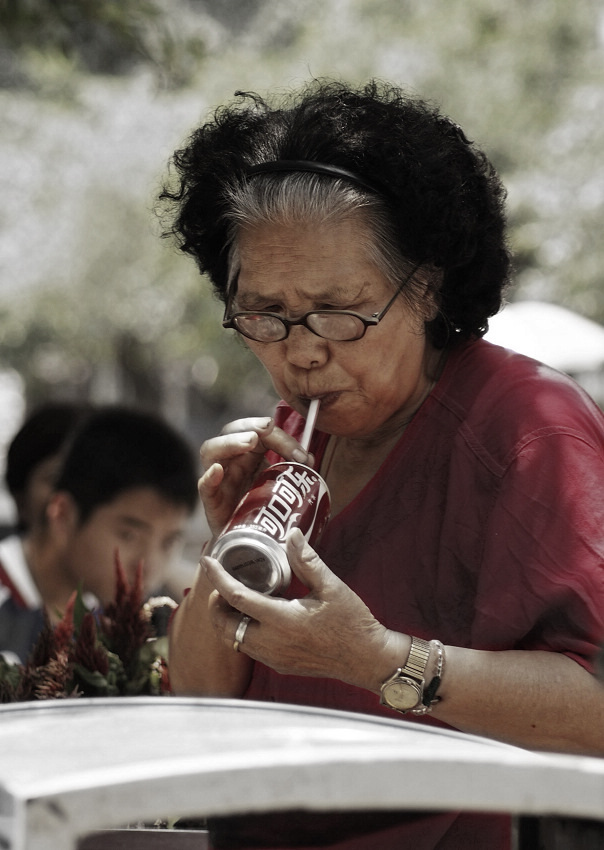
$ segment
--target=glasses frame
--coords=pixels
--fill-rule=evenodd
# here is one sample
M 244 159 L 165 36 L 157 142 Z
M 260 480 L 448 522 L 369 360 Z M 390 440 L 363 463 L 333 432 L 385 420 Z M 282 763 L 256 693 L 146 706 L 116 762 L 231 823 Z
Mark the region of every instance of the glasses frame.
M 228 298 L 222 322 L 222 326 L 227 329 L 233 329 L 243 336 L 255 342 L 266 344 L 283 341 L 288 338 L 290 331 L 292 327 L 301 325 L 319 338 L 334 342 L 351 342 L 356 341 L 364 337 L 367 329 L 378 325 L 386 315 L 403 289 L 415 275 L 422 264 L 418 264 L 399 286 L 383 309 L 368 316 L 350 310 L 311 310 L 296 319 L 291 319 L 269 311 L 239 311 L 228 316 L 229 310 L 236 292 L 236 285 Z M 363 324 L 362 332 L 357 336 L 340 340 L 327 338 L 311 327 L 308 323 L 308 317 L 319 314 L 352 316 Z M 279 321 L 283 327 L 283 335 L 277 339 L 267 340 L 258 340 L 235 325 L 235 320 L 240 317 L 250 317 L 256 316 L 273 318 Z

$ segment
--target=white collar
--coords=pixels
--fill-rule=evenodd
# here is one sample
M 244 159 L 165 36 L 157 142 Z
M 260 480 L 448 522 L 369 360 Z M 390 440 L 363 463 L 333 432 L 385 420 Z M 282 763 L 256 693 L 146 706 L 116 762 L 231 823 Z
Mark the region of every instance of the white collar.
M 21 538 L 17 535 L 12 535 L 0 541 L 0 560 L 4 569 L 19 592 L 29 609 L 34 610 L 43 607 L 43 600 L 34 581 L 26 561 Z

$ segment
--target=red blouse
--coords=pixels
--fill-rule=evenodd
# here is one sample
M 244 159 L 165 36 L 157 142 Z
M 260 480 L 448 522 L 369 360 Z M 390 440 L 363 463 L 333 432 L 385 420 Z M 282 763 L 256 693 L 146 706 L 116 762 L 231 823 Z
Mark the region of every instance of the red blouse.
M 379 621 L 391 629 L 448 644 L 486 650 L 546 650 L 564 653 L 591 671 L 596 650 L 604 640 L 604 413 L 571 379 L 531 359 L 481 340 L 453 350 L 439 381 L 375 476 L 347 507 L 328 524 L 316 548 L 325 563 L 361 597 Z M 399 716 L 381 706 L 373 693 L 333 680 L 280 675 L 258 663 L 245 698 Z M 485 832 L 485 818 L 474 818 L 479 846 L 504 847 L 500 841 L 501 817 L 490 820 L 493 833 Z M 305 422 L 283 402 L 275 411 L 278 426 L 299 437 Z M 311 448 L 320 461 L 328 436 L 316 431 Z M 286 595 L 303 596 L 306 589 L 295 579 Z M 431 716 L 418 718 L 406 715 L 401 721 L 437 723 Z M 438 848 L 462 846 L 444 842 Z

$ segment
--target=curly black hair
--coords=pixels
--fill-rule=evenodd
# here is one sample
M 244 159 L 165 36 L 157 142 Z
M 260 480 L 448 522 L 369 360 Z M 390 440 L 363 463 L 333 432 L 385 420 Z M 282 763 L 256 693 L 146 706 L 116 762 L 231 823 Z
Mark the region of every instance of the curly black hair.
M 440 314 L 426 326 L 431 340 L 441 348 L 447 341 L 483 336 L 488 327 L 488 318 L 500 310 L 504 289 L 509 281 L 511 261 L 506 239 L 505 190 L 489 158 L 467 138 L 461 128 L 429 103 L 387 83 L 374 80 L 357 89 L 340 82 L 316 80 L 298 91 L 269 101 L 253 93 L 238 93 L 234 103 L 216 109 L 213 119 L 192 133 L 185 147 L 173 155 L 178 183 L 165 186 L 159 198 L 168 208 L 171 220 L 163 235 L 175 235 L 181 250 L 195 257 L 201 272 L 208 274 L 220 299 L 225 300 L 228 274 L 228 190 L 245 180 L 249 167 L 272 160 L 304 160 L 325 163 L 351 171 L 384 193 L 402 256 L 416 264 L 427 264 L 442 271 L 439 299 Z

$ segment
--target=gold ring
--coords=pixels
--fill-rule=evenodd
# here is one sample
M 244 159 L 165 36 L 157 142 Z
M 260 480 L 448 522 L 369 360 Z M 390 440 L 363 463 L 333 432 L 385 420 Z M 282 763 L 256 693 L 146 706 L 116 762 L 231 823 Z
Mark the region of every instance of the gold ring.
M 248 615 L 243 615 L 239 623 L 235 634 L 233 646 L 234 651 L 238 653 L 240 644 L 243 642 L 246 630 L 251 619 Z

